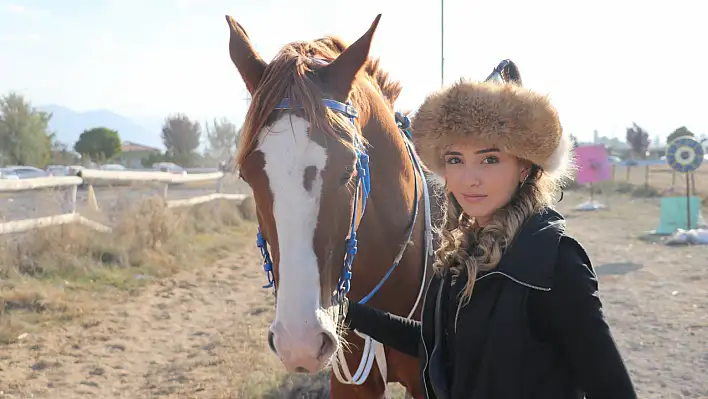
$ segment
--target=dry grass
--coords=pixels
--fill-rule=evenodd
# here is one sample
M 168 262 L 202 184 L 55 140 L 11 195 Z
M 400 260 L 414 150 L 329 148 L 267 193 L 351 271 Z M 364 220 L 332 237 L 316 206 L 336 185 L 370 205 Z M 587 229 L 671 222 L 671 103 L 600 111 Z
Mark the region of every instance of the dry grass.
M 19 236 L 4 237 L 0 244 L 0 344 L 14 342 L 22 333 L 31 333 L 54 322 L 70 320 L 81 316 L 92 310 L 101 299 L 116 300 L 124 294 L 138 294 L 146 282 L 173 274 L 187 266 L 207 263 L 227 256 L 230 240 L 244 224 L 241 208 L 251 218 L 253 213 L 250 202 L 242 204 L 226 201 L 220 201 L 182 209 L 168 209 L 160 198 L 151 198 L 124 209 L 117 225 L 111 233 L 100 233 L 78 225 L 68 225 L 46 228 Z

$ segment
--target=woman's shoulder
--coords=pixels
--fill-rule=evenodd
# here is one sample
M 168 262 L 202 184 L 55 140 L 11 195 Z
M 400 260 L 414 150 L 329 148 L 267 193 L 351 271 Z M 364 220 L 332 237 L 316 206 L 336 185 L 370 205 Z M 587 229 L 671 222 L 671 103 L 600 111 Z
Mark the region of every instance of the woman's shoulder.
M 590 258 L 585 248 L 578 239 L 566 232 L 564 232 L 560 237 L 557 254 L 557 264 L 584 264 L 590 267 L 592 266 Z
M 585 248 L 576 237 L 567 231 L 565 219 L 561 213 L 554 209 L 548 208 L 543 210 L 535 216 L 543 222 L 540 223 L 541 229 L 545 233 L 546 239 L 546 244 L 553 243 L 555 248 L 554 252 L 556 265 L 561 264 L 577 263 L 590 265 L 590 260 L 587 252 Z

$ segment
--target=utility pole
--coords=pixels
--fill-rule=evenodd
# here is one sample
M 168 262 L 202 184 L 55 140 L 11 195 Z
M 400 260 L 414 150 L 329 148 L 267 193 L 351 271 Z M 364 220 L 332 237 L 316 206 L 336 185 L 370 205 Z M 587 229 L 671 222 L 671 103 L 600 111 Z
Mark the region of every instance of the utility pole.
M 441 4 L 440 2 L 441 8 L 441 52 L 440 56 L 441 66 L 441 87 L 445 86 L 444 85 L 444 0 L 441 0 Z

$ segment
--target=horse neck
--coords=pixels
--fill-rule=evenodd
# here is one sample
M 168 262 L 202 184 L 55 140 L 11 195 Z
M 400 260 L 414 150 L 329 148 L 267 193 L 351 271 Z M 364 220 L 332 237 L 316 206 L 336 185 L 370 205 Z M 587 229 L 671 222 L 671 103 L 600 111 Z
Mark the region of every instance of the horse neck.
M 387 123 L 375 118 L 369 118 L 369 122 L 362 130 L 370 145 L 368 149 L 371 175 L 371 192 L 358 234 L 358 253 L 355 259 L 354 276 L 357 282 L 352 285 L 353 294 L 357 297 L 365 295 L 375 286 L 392 265 L 401 248 L 405 244 L 412 219 L 416 176 L 413 164 L 410 160 L 401 132 L 396 128 L 394 122 Z M 418 188 L 419 209 L 416 221 L 417 226 L 412 237 L 417 245 L 409 246 L 398 267 L 407 271 L 393 273 L 381 289 L 372 299 L 372 304 L 381 306 L 387 310 L 399 313 L 407 312 L 412 303 L 407 297 L 409 292 L 415 293 L 420 282 L 420 273 L 422 266 L 422 228 L 425 218 L 422 203 L 422 186 L 419 181 Z M 407 294 L 393 301 L 386 293 L 392 286 L 394 290 L 405 290 Z M 379 302 L 383 296 L 389 299 L 384 302 Z

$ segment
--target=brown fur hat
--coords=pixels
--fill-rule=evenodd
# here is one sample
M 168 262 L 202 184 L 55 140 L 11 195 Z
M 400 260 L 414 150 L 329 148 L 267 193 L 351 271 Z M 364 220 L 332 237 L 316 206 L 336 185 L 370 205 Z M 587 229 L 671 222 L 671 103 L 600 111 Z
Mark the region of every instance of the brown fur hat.
M 476 82 L 461 80 L 455 84 L 427 96 L 412 121 L 411 129 L 418 152 L 426 166 L 439 177 L 443 175 L 445 166 L 443 156 L 445 149 L 453 144 L 463 142 L 482 147 L 495 147 L 540 166 L 550 178 L 560 182 L 572 172 L 573 160 L 571 152 L 572 144 L 568 135 L 563 133 L 556 109 L 551 105 L 547 97 L 512 83 Z

